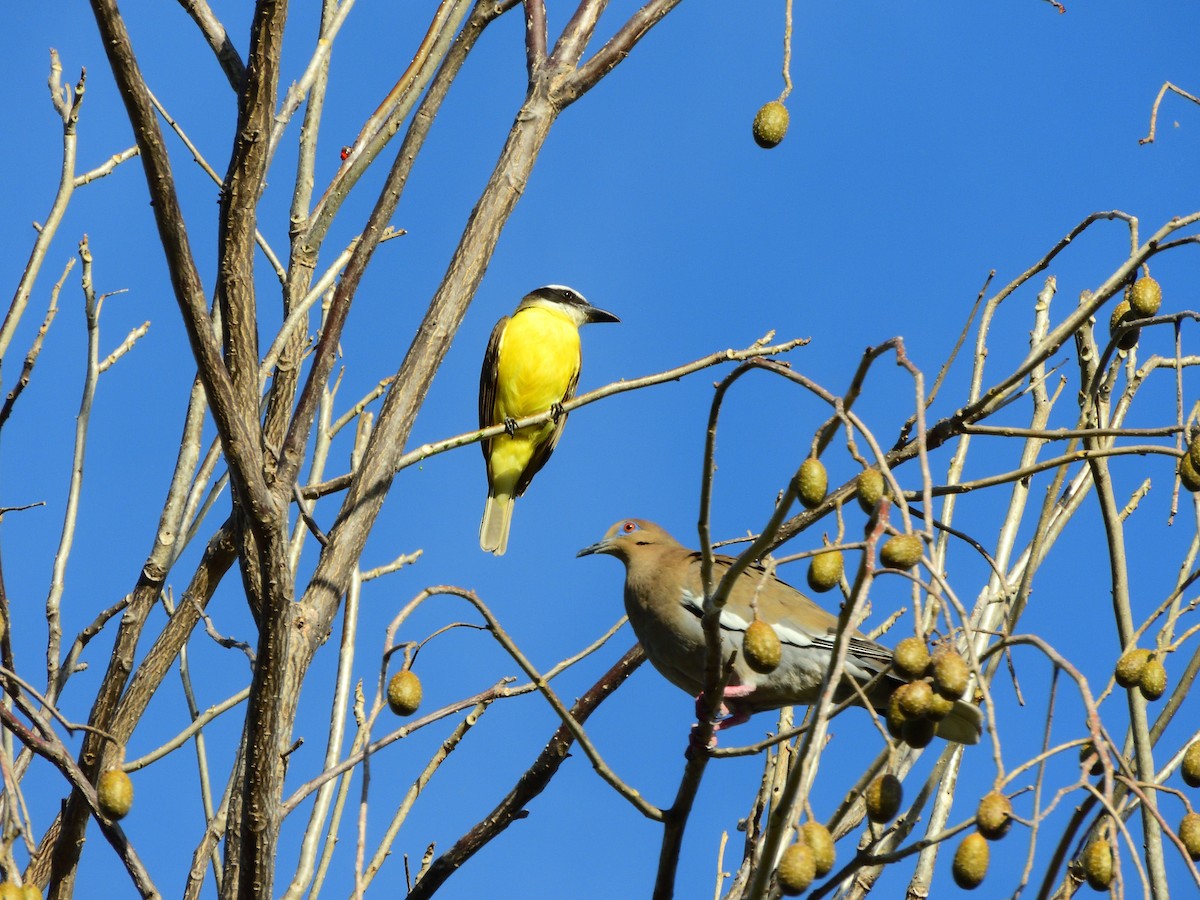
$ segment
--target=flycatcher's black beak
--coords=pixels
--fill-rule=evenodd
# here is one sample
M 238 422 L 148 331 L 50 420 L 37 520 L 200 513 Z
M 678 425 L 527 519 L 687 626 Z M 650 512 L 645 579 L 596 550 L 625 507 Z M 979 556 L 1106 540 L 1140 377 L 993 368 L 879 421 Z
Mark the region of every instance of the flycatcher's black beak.
M 587 322 L 592 323 L 619 323 L 620 319 L 615 314 L 593 306 L 589 306 L 587 312 Z

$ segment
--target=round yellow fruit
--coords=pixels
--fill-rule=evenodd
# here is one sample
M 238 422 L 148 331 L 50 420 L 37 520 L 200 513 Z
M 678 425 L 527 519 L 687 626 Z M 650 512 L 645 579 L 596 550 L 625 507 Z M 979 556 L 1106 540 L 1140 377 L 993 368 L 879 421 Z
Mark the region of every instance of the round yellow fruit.
M 1008 797 L 999 791 L 992 791 L 982 798 L 977 809 L 976 818 L 976 824 L 980 834 L 987 840 L 998 840 L 1006 835 L 1010 828 L 1012 823 L 1013 808 Z
M 823 464 L 817 457 L 809 457 L 801 464 L 797 476 L 797 494 L 802 504 L 808 509 L 812 509 L 820 505 L 826 497 L 828 482 L 828 474 Z
M 1157 701 L 1165 692 L 1167 685 L 1167 674 L 1161 660 L 1156 656 L 1152 656 L 1142 671 L 1138 686 L 1145 699 L 1149 701 Z
M 746 662 L 754 671 L 764 674 L 774 671 L 781 661 L 782 649 L 780 639 L 772 626 L 757 618 L 747 628 L 743 637 L 743 654 Z
M 834 842 L 830 833 L 824 825 L 815 821 L 808 821 L 800 829 L 799 839 L 810 847 L 813 854 L 816 878 L 823 877 L 831 871 L 836 859 L 836 850 Z
M 1188 812 L 1183 818 L 1178 829 L 1178 835 L 1189 855 L 1193 861 L 1200 861 L 1200 813 Z
M 43 900 L 41 892 L 36 885 L 26 882 L 22 888 L 23 895 L 22 900 Z
M 1181 457 L 1178 468 L 1178 473 L 1181 483 L 1185 489 L 1193 493 L 1200 492 L 1200 475 L 1193 463 L 1191 453 L 1187 452 Z
M 954 700 L 946 698 L 935 689 L 932 694 L 930 705 L 927 714 L 927 718 L 934 722 L 938 722 L 945 718 L 953 711 L 955 702 Z
M 6 881 L 0 884 L 0 900 L 24 900 L 24 894 L 22 887 L 10 881 Z
M 99 807 L 104 816 L 115 821 L 123 818 L 131 809 L 134 796 L 133 785 L 128 775 L 120 768 L 110 768 L 102 773 L 96 787 Z
M 923 545 L 920 537 L 916 533 L 892 536 L 883 545 L 880 551 L 880 560 L 884 567 L 899 569 L 910 569 L 920 563 L 922 555 Z
M 903 794 L 901 782 L 893 773 L 884 773 L 876 778 L 868 785 L 864 798 L 868 819 L 878 824 L 885 824 L 896 816 L 902 803 Z
M 929 684 L 922 679 L 899 686 L 895 692 L 898 698 L 898 703 L 903 712 L 910 718 L 923 718 L 927 716 L 932 699 L 933 691 Z
M 958 847 L 953 859 L 952 874 L 957 885 L 964 890 L 973 890 L 981 884 L 986 876 L 990 860 L 990 849 L 984 837 L 976 831 L 965 837 Z
M 1139 685 L 1143 672 L 1151 657 L 1151 652 L 1143 648 L 1134 648 L 1126 651 L 1119 659 L 1114 670 L 1115 681 L 1121 686 L 1128 689 Z
M 809 887 L 816 876 L 814 852 L 806 843 L 798 842 L 788 847 L 781 858 L 777 873 L 780 890 L 786 896 L 799 896 Z
M 1186 751 L 1181 766 L 1181 775 L 1187 785 L 1194 788 L 1200 787 L 1200 740 L 1192 743 Z
M 929 666 L 931 658 L 926 645 L 922 639 L 914 636 L 901 640 L 896 646 L 893 652 L 893 666 L 898 675 L 913 681 L 924 676 Z
M 865 470 L 859 474 L 856 480 L 856 495 L 859 503 L 863 510 L 872 515 L 885 493 L 885 480 L 882 474 L 878 469 L 871 468 Z
M 932 659 L 932 671 L 935 689 L 946 698 L 956 700 L 962 698 L 967 688 L 971 671 L 963 658 L 954 650 L 946 649 L 935 653 Z
M 1200 432 L 1197 432 L 1190 442 L 1188 450 L 1188 455 L 1193 468 L 1196 472 L 1200 472 Z
M 1112 849 L 1108 840 L 1103 837 L 1098 837 L 1090 842 L 1085 848 L 1080 861 L 1085 877 L 1090 887 L 1098 891 L 1106 891 L 1112 883 L 1114 867 Z
M 779 101 L 771 101 L 760 108 L 754 119 L 752 129 L 754 139 L 759 146 L 768 149 L 775 147 L 782 141 L 787 132 L 789 121 L 789 114 L 783 103 Z
M 1122 300 L 1114 309 L 1111 315 L 1109 326 L 1110 336 L 1114 336 L 1120 327 L 1128 324 L 1132 317 L 1130 300 Z M 1132 349 L 1137 343 L 1141 330 L 1137 328 L 1129 328 L 1117 341 L 1118 348 L 1122 350 Z
M 840 583 L 844 569 L 844 560 L 842 552 L 837 550 L 830 550 L 817 554 L 812 557 L 807 577 L 809 587 L 815 592 L 823 593 L 835 587 Z
M 1150 276 L 1145 276 L 1136 280 L 1133 284 L 1129 294 L 1129 299 L 1132 312 L 1138 318 L 1147 318 L 1155 315 L 1161 307 L 1162 293 L 1159 283 Z
M 932 741 L 936 734 L 936 726 L 933 721 L 927 718 L 907 720 L 901 730 L 901 739 L 912 748 L 921 749 L 929 745 Z
M 393 713 L 399 716 L 409 716 L 416 712 L 423 700 L 423 687 L 418 676 L 409 669 L 404 669 L 392 676 L 389 682 L 387 693 L 387 702 Z

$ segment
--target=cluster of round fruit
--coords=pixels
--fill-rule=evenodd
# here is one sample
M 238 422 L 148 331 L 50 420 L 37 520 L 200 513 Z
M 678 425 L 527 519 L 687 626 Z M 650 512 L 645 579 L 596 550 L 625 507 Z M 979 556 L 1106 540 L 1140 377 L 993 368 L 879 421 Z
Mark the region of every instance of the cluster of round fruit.
M 799 828 L 796 841 L 787 848 L 781 858 L 776 874 L 780 892 L 785 896 L 797 896 L 803 893 L 816 878 L 822 877 L 832 870 L 837 855 L 831 834 L 823 824 L 811 820 Z
M 808 457 L 800 466 L 796 479 L 797 497 L 807 509 L 814 509 L 823 502 L 827 494 L 828 478 L 824 465 L 815 457 Z M 923 544 L 918 534 L 899 534 L 889 538 L 880 548 L 880 560 L 883 567 L 905 570 L 915 567 L 922 560 Z M 807 577 L 809 587 L 815 592 L 823 593 L 840 584 L 844 573 L 844 559 L 841 550 L 824 550 L 812 556 Z M 885 483 L 882 473 L 872 467 L 861 472 L 856 481 L 856 496 L 863 509 L 872 516 L 885 492 Z
M 1140 320 L 1154 316 L 1161 307 L 1162 294 L 1160 284 L 1150 276 L 1145 276 L 1136 280 L 1126 289 L 1125 296 L 1112 312 L 1109 325 L 1110 336 L 1115 336 L 1118 329 Z M 1140 328 L 1130 326 L 1117 340 L 1117 347 L 1122 350 L 1131 350 L 1136 344 L 1140 335 Z
M 1122 687 L 1128 689 L 1138 688 L 1145 699 L 1149 701 L 1157 701 L 1164 693 L 1167 686 L 1167 673 L 1158 653 L 1141 648 L 1135 648 L 1125 651 L 1116 664 L 1114 675 L 1116 682 Z
M 970 669 L 961 655 L 951 648 L 941 648 L 931 655 L 922 639 L 910 636 L 900 641 L 893 652 L 893 670 L 909 682 L 896 688 L 889 699 L 886 717 L 887 728 L 891 735 L 915 748 L 922 748 L 928 745 L 934 736 L 937 724 L 953 710 L 954 702 L 962 698 L 968 687 Z
M 1189 810 L 1184 816 L 1178 829 L 1178 835 L 1192 861 L 1200 861 L 1200 813 L 1192 811 L 1189 806 Z M 1200 740 L 1191 743 L 1185 752 L 1181 766 L 1181 774 L 1184 781 L 1189 787 L 1196 788 L 1200 787 Z

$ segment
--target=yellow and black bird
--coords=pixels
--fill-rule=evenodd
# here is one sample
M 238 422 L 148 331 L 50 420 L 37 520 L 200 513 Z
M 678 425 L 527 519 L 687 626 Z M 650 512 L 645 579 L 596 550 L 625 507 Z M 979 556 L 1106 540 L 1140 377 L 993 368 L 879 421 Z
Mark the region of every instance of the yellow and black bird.
M 499 556 L 506 551 L 514 499 L 522 494 L 549 458 L 561 435 L 566 417 L 560 406 L 574 395 L 581 367 L 579 328 L 588 323 L 620 321 L 617 316 L 593 306 L 575 290 L 556 284 L 535 289 L 523 298 L 512 316 L 503 317 L 493 329 L 482 366 L 479 399 L 480 428 L 505 423 L 507 432 L 480 443 L 486 464 L 489 491 L 480 529 L 480 547 Z M 561 413 L 539 426 L 515 429 L 515 420 L 554 409 Z

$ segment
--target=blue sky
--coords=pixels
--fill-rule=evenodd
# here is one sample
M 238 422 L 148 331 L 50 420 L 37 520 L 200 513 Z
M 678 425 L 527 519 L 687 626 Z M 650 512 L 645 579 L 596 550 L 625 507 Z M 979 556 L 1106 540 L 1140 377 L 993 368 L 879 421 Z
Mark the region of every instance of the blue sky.
M 1166 79 L 1196 93 L 1200 8 L 1183 2 L 1071 2 L 1064 16 L 1039 0 L 960 4 L 796 4 L 788 138 L 768 153 L 749 137 L 755 109 L 779 94 L 783 2 L 731 4 L 688 0 L 666 19 L 613 74 L 560 117 L 415 427 L 413 446 L 473 428 L 479 364 L 492 324 L 536 285 L 566 282 L 624 321 L 585 330 L 582 390 L 657 371 L 764 336 L 812 338 L 790 364 L 834 391 L 843 390 L 864 348 L 898 334 L 930 380 L 953 343 L 990 269 L 1000 286 L 1031 265 L 1089 213 L 1117 208 L 1140 218 L 1144 234 L 1199 207 L 1200 109 L 1174 96 L 1163 102 L 1156 144 L 1140 147 L 1156 92 Z M 547 667 L 589 643 L 620 616 L 622 574 L 616 561 L 573 556 L 622 516 L 652 518 L 694 546 L 702 447 L 715 370 L 575 412 L 555 456 L 517 505 L 508 555 L 498 560 L 477 550 L 485 484 L 479 451 L 463 447 L 400 474 L 366 549 L 364 569 L 421 548 L 419 564 L 366 588 L 356 673 L 373 689 L 386 622 L 425 585 L 454 584 L 478 591 L 537 665 Z M 151 331 L 99 383 L 77 539 L 67 576 L 63 628 L 69 637 L 130 589 L 144 560 L 174 459 L 192 369 L 155 233 L 136 161 L 75 194 L 3 373 L 9 391 L 57 277 L 82 234 L 90 236 L 98 291 L 127 290 L 107 301 L 101 328 L 104 353 L 146 319 Z M 519 12 L 490 28 L 451 92 L 393 221 L 410 234 L 381 248 L 362 284 L 345 337 L 339 413 L 397 367 L 522 99 L 526 79 Z M 47 98 L 48 48 L 60 51 L 66 82 L 89 70 L 78 145 L 81 171 L 130 145 L 130 132 L 86 3 L 24 4 L 10 14 L 10 46 L 1 63 L 4 113 L 0 277 L 15 287 L 57 181 L 61 129 Z M 0 440 L 0 505 L 47 504 L 4 518 L 3 553 L 19 667 L 39 680 L 46 634 L 42 610 L 62 517 L 83 366 L 83 316 L 76 268 L 30 385 Z M 441 897 L 495 896 L 499 884 L 527 896 L 647 896 L 660 829 L 642 819 L 575 756 L 522 820 L 451 879 Z M 826 412 L 794 388 L 754 375 L 731 393 L 719 438 L 712 530 L 722 539 L 760 528 Z M 532 695 L 494 706 L 431 784 L 394 848 L 416 861 L 431 841 L 444 850 L 500 798 L 556 727 L 552 711 Z M 152 88 L 219 172 L 225 169 L 235 113 L 232 94 L 199 34 L 176 4 L 126 4 L 134 46 Z M 317 175 L 320 185 L 407 61 L 424 6 L 360 0 L 336 45 Z M 1040 576 L 1025 630 L 1039 631 L 1101 686 L 1118 650 L 1104 565 L 1086 565 L 1103 540 L 1091 505 L 1063 539 L 1060 562 Z M 668 804 L 677 784 L 693 703 L 645 666 L 594 717 L 588 729 L 614 769 L 654 802 Z M 139 801 L 126 828 L 166 896 L 177 893 L 201 822 L 191 749 L 137 775 Z M 718 836 L 731 832 L 726 868 L 736 867 L 739 833 L 761 766 L 755 758 L 711 766 L 684 847 L 677 897 L 711 896 Z M 1114 466 L 1122 489 L 1155 478 L 1133 573 L 1147 611 L 1163 597 L 1196 525 L 1189 510 L 1166 528 L 1170 467 L 1161 457 Z M 516 668 L 481 635 L 458 631 L 431 644 L 420 658 L 428 708 L 481 690 Z M 1053 263 L 1059 318 L 1121 263 L 1130 246 L 1125 225 L 1100 223 Z M 172 138 L 173 163 L 205 286 L 213 286 L 217 190 Z M 377 840 L 393 805 L 449 727 L 435 726 L 374 759 L 372 833 Z M 834 724 L 840 752 L 828 755 L 812 804 L 827 816 L 878 745 L 865 715 L 852 713 Z M 1010 767 L 1039 741 L 1048 665 L 1033 656 L 1017 657 L 1027 708 L 1004 696 Z M 335 646 L 319 655 L 302 702 L 305 749 L 292 760 L 294 786 L 319 767 Z M 911 408 L 911 385 L 885 360 L 857 409 L 888 447 Z M 1037 282 L 1012 297 L 998 319 L 988 364 L 993 376 L 1024 356 Z M 247 681 L 245 660 L 198 637 L 192 649 L 206 707 Z M 273 168 L 259 227 L 284 255 L 295 134 Z M 129 748 L 137 757 L 185 723 L 178 679 L 169 679 Z M 1154 261 L 1170 309 L 1196 308 L 1196 262 L 1187 248 Z M 564 699 L 581 694 L 634 640 L 628 630 L 556 683 Z M 227 578 L 211 608 L 219 631 L 253 641 L 238 578 Z M 298 1 L 290 12 L 285 81 L 303 68 L 318 5 Z M 100 636 L 63 702 L 67 714 L 82 720 L 111 638 Z M 966 817 L 995 774 L 989 754 L 968 761 L 952 821 Z M 991 546 L 1003 491 L 964 506 L 960 525 Z M 45 828 L 57 806 L 58 777 L 42 768 L 29 788 L 36 827 Z M 371 205 L 377 173 L 347 206 L 328 248 L 352 238 Z M 95 828 L 83 857 L 84 873 L 128 886 Z M 443 597 L 410 624 L 415 639 L 469 611 Z M 993 873 L 990 895 L 1012 892 L 1028 835 L 1024 829 L 1006 842 L 1013 871 Z M 1173 394 L 1166 383 L 1147 396 L 1137 424 L 1173 422 Z M 965 554 L 950 570 L 961 597 L 972 601 L 984 576 Z M 213 766 L 223 780 L 237 713 L 212 729 Z M 214 4 L 243 55 L 248 4 Z M 277 286 L 265 264 L 259 274 L 266 340 L 273 332 Z M 968 368 L 953 370 L 934 414 L 960 406 Z M 1016 450 L 984 448 L 968 475 L 1011 466 Z M 349 832 L 328 885 L 336 896 L 351 882 Z M 600 26 L 604 38 L 637 4 L 613 1 Z M 831 481 L 840 484 L 855 471 L 845 451 L 830 456 Z M 380 874 L 385 896 L 404 883 L 396 855 Z M 1143 351 L 1170 352 L 1170 331 L 1143 338 Z M 754 739 L 772 725 L 761 715 L 735 739 Z M 880 896 L 895 896 L 910 874 L 901 866 Z M 343 471 L 350 446 L 336 446 L 329 472 Z M 1076 735 L 1068 702 L 1059 720 L 1064 740 Z M 317 506 L 317 521 L 332 522 L 337 500 Z M 171 579 L 181 591 L 195 547 Z M 798 552 L 820 543 L 813 533 L 792 544 Z M 1069 392 L 1057 424 L 1072 424 Z

